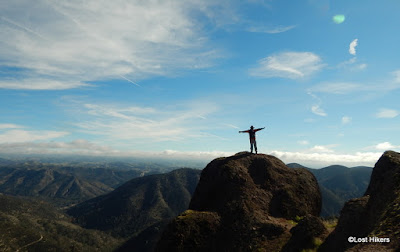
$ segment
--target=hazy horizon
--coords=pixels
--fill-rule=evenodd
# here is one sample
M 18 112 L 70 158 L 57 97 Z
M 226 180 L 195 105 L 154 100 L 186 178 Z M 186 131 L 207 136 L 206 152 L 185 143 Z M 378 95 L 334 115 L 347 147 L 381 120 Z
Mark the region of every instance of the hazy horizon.
M 164 153 L 147 153 L 147 156 L 143 155 L 118 156 L 106 155 L 91 155 L 69 154 L 4 154 L 0 153 L 0 159 L 10 160 L 16 162 L 27 162 L 31 161 L 38 162 L 45 164 L 62 164 L 68 163 L 81 164 L 83 165 L 87 163 L 121 163 L 135 165 L 159 165 L 164 166 L 169 169 L 188 168 L 202 169 L 206 167 L 206 165 L 216 158 L 227 157 L 235 154 L 224 153 L 228 155 L 212 156 L 206 156 L 208 155 L 199 156 L 197 152 L 187 156 L 183 156 L 182 153 L 171 153 L 167 155 Z M 350 168 L 357 167 L 369 167 L 373 168 L 375 164 L 370 165 L 367 163 L 352 163 L 350 162 L 346 164 L 333 163 L 329 163 L 317 160 L 313 161 L 307 160 L 300 160 L 304 162 L 297 162 L 294 160 L 288 160 L 288 162 L 283 161 L 286 165 L 295 163 L 311 169 L 318 169 L 339 165 Z

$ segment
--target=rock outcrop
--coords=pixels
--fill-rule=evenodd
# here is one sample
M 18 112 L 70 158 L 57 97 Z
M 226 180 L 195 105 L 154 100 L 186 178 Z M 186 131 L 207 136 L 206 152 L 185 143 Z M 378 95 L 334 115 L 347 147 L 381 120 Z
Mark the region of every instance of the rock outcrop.
M 256 155 L 246 152 L 242 152 L 230 157 L 214 159 L 202 172 L 201 177 L 190 203 L 188 210 L 173 220 L 165 230 L 157 246 L 157 251 L 203 251 L 207 250 L 214 251 L 280 251 L 292 236 L 290 232 L 296 222 L 292 221 L 303 216 L 318 216 L 321 209 L 321 198 L 319 188 L 316 180 L 312 173 L 303 168 L 293 169 L 289 168 L 280 160 L 276 157 L 262 154 Z M 301 228 L 305 230 L 313 229 L 310 225 L 317 225 L 312 217 L 308 217 Z M 325 230 L 319 230 L 317 236 Z M 310 236 L 315 235 L 309 231 Z
M 322 245 L 319 251 L 400 251 L 400 153 L 390 151 L 386 151 L 376 164 L 373 170 L 370 183 L 364 196 L 360 198 L 351 200 L 347 202 L 342 210 L 337 226 Z M 349 237 L 354 238 L 356 242 L 348 242 Z M 387 242 L 389 238 L 390 242 Z
M 284 252 L 299 251 L 308 249 L 312 250 L 319 244 L 321 244 L 323 240 L 327 236 L 328 232 L 325 226 L 320 218 L 311 215 L 307 215 L 294 227 L 290 231 L 292 235 L 290 239 L 283 248 L 282 251 Z

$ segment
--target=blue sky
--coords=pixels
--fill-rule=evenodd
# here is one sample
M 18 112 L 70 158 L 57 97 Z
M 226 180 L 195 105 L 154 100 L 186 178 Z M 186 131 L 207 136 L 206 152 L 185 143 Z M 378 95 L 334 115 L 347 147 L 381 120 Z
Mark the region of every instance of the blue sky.
M 178 0 L 148 1 L 117 0 L 113 1 L 52 1 L 4 0 L 0 5 L 0 153 L 43 154 L 70 154 L 211 159 L 249 149 L 248 136 L 237 132 L 253 126 L 267 128 L 257 133 L 259 152 L 275 155 L 286 162 L 295 162 L 315 167 L 332 164 L 355 165 L 373 165 L 385 149 L 400 150 L 400 108 L 398 100 L 400 92 L 400 36 L 397 31 L 400 26 L 400 3 L 394 0 L 376 1 L 330 1 L 326 0 L 280 1 L 249 0 L 245 1 L 182 1 Z M 342 14 L 342 21 L 334 20 Z

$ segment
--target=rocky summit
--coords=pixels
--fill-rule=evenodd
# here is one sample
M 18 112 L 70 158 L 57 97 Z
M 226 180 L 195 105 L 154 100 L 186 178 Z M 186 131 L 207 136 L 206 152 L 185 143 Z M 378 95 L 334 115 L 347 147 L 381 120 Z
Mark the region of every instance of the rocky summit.
M 293 246 L 300 246 L 305 249 L 313 247 L 313 238 L 326 234 L 325 228 L 315 216 L 319 215 L 321 208 L 321 197 L 317 181 L 313 174 L 304 168 L 289 168 L 280 160 L 273 156 L 261 154 L 256 155 L 246 152 L 242 152 L 230 157 L 216 159 L 209 163 L 202 172 L 199 182 L 190 203 L 189 209 L 173 220 L 167 227 L 158 243 L 156 250 L 161 251 L 273 251 L 293 251 Z M 301 229 L 291 231 L 298 221 Z M 298 230 L 312 230 L 307 233 Z M 298 242 L 304 238 L 306 242 Z M 318 231 L 313 227 L 319 227 Z
M 386 151 L 378 161 L 375 166 L 372 173 L 370 183 L 363 197 L 354 199 L 347 202 L 342 210 L 337 226 L 322 245 L 319 251 L 400 251 L 400 153 L 392 151 Z

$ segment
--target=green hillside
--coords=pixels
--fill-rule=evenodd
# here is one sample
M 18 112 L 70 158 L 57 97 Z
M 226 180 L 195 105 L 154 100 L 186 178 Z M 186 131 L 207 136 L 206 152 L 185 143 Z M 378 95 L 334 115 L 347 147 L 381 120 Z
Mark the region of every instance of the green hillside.
M 68 217 L 45 202 L 8 196 L 0 194 L 0 251 L 98 251 L 111 251 L 119 245 L 121 241 L 99 231 L 90 230 L 86 230 L 72 223 Z

